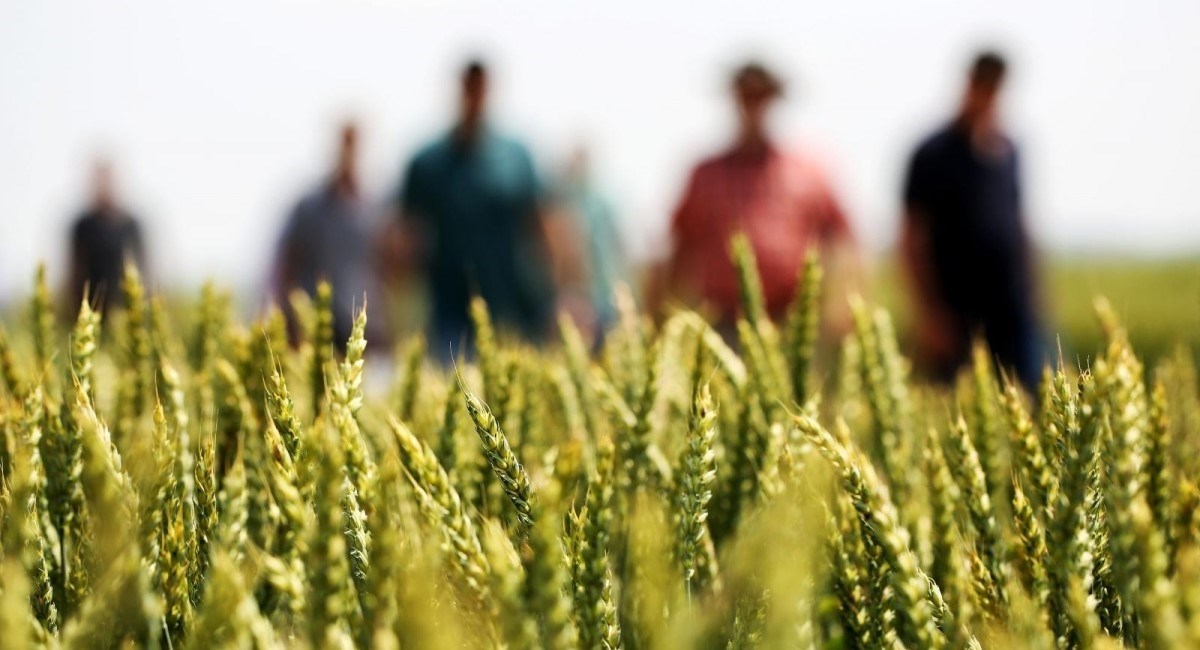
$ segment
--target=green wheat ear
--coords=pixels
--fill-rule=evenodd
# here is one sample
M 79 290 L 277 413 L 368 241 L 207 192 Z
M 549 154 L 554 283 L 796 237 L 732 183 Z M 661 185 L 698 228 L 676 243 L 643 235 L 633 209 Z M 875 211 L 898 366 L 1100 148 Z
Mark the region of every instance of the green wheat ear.
M 197 614 L 193 631 L 187 641 L 186 647 L 198 649 L 220 647 L 275 647 L 279 642 L 275 631 L 270 622 L 261 614 L 252 592 L 248 586 L 237 562 L 222 552 L 213 557 L 210 583 L 204 601 Z
M 738 286 L 743 307 L 746 317 L 753 326 L 757 327 L 768 319 L 761 281 L 759 276 L 756 257 L 750 241 L 745 232 L 739 232 L 732 237 L 730 244 L 730 251 L 737 273 Z
M 805 263 L 801 268 L 801 277 L 797 285 L 797 294 L 793 299 L 785 325 L 787 356 L 793 390 L 793 398 L 796 403 L 804 403 L 808 398 L 811 389 L 810 380 L 820 329 L 820 312 L 823 272 L 818 252 L 814 247 L 806 255 Z
M 56 348 L 54 306 L 46 275 L 46 264 L 39 264 L 35 276 L 35 287 L 31 300 L 31 328 L 34 340 L 34 350 L 38 374 L 49 381 Z
M 525 541 L 534 522 L 535 506 L 532 486 L 528 473 L 513 451 L 498 421 L 488 406 L 466 387 L 460 374 L 457 379 L 464 397 L 467 410 L 473 422 L 487 461 L 515 510 L 517 523 L 512 533 L 515 541 L 521 543 Z
M 710 583 L 710 577 L 703 572 L 701 557 L 706 539 L 709 535 L 707 523 L 709 504 L 712 498 L 712 485 L 717 473 L 715 447 L 717 413 L 708 383 L 697 383 L 693 391 L 692 412 L 689 421 L 687 439 L 680 458 L 676 485 L 678 509 L 677 514 L 678 556 L 688 596 L 701 591 Z
M 5 329 L 0 324 L 0 378 L 12 399 L 19 399 L 23 397 L 26 391 L 25 382 L 20 371 Z
M 346 478 L 343 471 L 342 446 L 336 433 L 325 426 L 317 431 L 314 443 L 319 451 L 313 501 L 315 517 L 308 542 L 307 577 L 309 592 L 308 603 L 309 607 L 306 613 L 308 638 L 313 647 L 351 647 L 353 635 L 350 625 L 354 611 L 358 607 L 348 554 L 342 498 Z
M 620 627 L 617 617 L 609 556 L 613 525 L 613 495 L 612 478 L 615 450 L 612 441 L 603 437 L 597 444 L 595 477 L 591 477 L 584 506 L 568 513 L 565 539 L 573 586 L 574 610 L 580 644 L 584 647 L 616 648 L 620 646 Z
M 1112 304 L 1097 301 L 1104 347 L 1081 368 L 1049 367 L 1032 403 L 979 346 L 956 391 L 929 385 L 911 374 L 888 313 L 854 300 L 855 333 L 843 343 L 831 389 L 812 383 L 821 268 L 810 254 L 785 326 L 777 330 L 767 317 L 748 239 L 733 244 L 745 314 L 734 346 L 696 312 L 679 311 L 656 329 L 625 291 L 618 294 L 621 321 L 594 356 L 571 321 L 562 320 L 563 346 L 542 351 L 499 335 L 481 298 L 471 302 L 480 365 L 462 370 L 483 389 L 474 393 L 460 374 L 427 363 L 420 336 L 402 349 L 392 390 L 375 395 L 365 378 L 366 310 L 355 311 L 344 358 L 335 359 L 331 290 L 294 301 L 302 331 L 292 350 L 282 312 L 273 309 L 249 326 L 236 321 L 227 294 L 208 284 L 198 297 L 182 337 L 168 296 L 150 297 L 135 268 L 127 268 L 110 342 L 100 335 L 100 315 L 84 300 L 68 337 L 56 331 L 44 272 L 36 277 L 25 318 L 0 331 L 0 646 L 41 648 L 402 647 L 613 648 L 1200 648 L 1200 426 L 1200 382 L 1190 350 L 1148 368 Z
M 938 648 L 946 646 L 946 639 L 935 623 L 933 606 L 928 597 L 929 587 L 927 577 L 922 574 L 910 545 L 911 534 L 900 524 L 895 506 L 888 496 L 888 491 L 860 452 L 844 445 L 810 416 L 802 414 L 794 417 L 795 425 L 834 468 L 847 495 L 864 523 L 864 529 L 878 548 L 888 566 L 888 582 L 896 602 L 895 613 L 900 640 L 915 647 Z
M 402 421 L 411 422 L 414 415 L 417 399 L 423 381 L 422 367 L 427 351 L 427 344 L 425 338 L 420 335 L 416 335 L 408 342 L 401 355 L 401 384 L 397 409 L 397 414 Z
M 323 281 L 318 283 L 315 300 L 313 306 L 314 322 L 311 337 L 311 359 L 309 365 L 309 380 L 311 392 L 311 412 L 314 417 L 324 412 L 326 401 L 326 376 L 328 367 L 333 363 L 335 341 L 332 288 L 327 282 Z
M 460 588 L 467 594 L 469 607 L 486 611 L 491 605 L 489 582 L 490 566 L 484 553 L 471 516 L 467 511 L 462 498 L 432 450 L 415 436 L 408 427 L 394 418 L 390 418 L 388 423 L 392 431 L 400 458 L 408 474 L 409 479 L 421 497 L 419 504 L 428 519 L 441 530 L 450 553 L 449 558 L 460 580 Z
M 952 474 L 964 498 L 969 523 L 975 535 L 976 543 L 972 553 L 978 555 L 985 573 L 980 575 L 979 589 L 986 593 L 980 593 L 980 601 L 991 604 L 990 614 L 998 618 L 1002 616 L 1007 600 L 1008 569 L 1006 544 L 1002 536 L 988 489 L 984 468 L 971 439 L 965 419 L 959 416 L 951 426 L 947 450 Z

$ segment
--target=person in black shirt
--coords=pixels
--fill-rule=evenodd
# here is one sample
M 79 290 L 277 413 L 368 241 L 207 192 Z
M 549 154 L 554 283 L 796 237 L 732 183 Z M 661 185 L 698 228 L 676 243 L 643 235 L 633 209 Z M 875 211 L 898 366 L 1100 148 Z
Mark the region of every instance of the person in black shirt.
M 1027 387 L 1037 386 L 1042 360 L 1031 246 L 1024 222 L 1018 150 L 999 125 L 997 105 L 1007 68 L 1003 57 L 988 51 L 977 56 L 970 68 L 962 105 L 954 119 L 924 140 L 910 160 L 904 187 L 904 217 L 900 251 L 913 281 L 917 306 L 919 359 L 937 379 L 950 380 L 969 357 L 971 337 L 982 334 L 996 360 Z
M 145 272 L 145 254 L 140 227 L 137 221 L 117 203 L 111 166 L 106 160 L 96 161 L 92 174 L 91 198 L 87 207 L 73 224 L 70 241 L 70 293 L 72 314 L 77 310 L 86 294 L 100 312 L 104 313 L 121 303 L 120 285 L 126 261 L 133 263 Z

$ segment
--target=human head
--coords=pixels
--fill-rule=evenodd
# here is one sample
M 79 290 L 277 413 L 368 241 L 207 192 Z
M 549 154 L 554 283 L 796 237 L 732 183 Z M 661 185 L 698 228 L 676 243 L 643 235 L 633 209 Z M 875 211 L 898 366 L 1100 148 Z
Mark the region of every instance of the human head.
M 342 124 L 339 130 L 335 174 L 335 179 L 338 184 L 353 190 L 357 177 L 358 137 L 358 126 L 356 122 L 349 120 Z
M 460 77 L 460 126 L 469 131 L 474 131 L 482 121 L 486 105 L 488 78 L 487 66 L 480 59 L 472 59 L 463 67 Z
M 101 156 L 93 160 L 92 165 L 90 183 L 91 202 L 96 208 L 107 209 L 115 207 L 115 188 L 113 167 L 110 160 Z
M 783 87 L 778 77 L 764 65 L 758 62 L 751 61 L 744 64 L 737 69 L 732 77 L 731 84 L 738 110 L 739 128 L 743 137 L 764 138 L 766 134 L 767 115 L 770 107 L 782 94 Z
M 995 51 L 985 50 L 976 55 L 969 68 L 961 113 L 964 120 L 972 124 L 989 122 L 995 119 L 999 94 L 1007 73 L 1007 63 L 1003 56 Z

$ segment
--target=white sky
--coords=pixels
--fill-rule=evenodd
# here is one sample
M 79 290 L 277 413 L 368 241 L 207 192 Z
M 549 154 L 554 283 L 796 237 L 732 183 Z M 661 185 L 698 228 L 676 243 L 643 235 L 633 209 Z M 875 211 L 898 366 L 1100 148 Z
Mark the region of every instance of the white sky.
M 881 246 L 895 237 L 897 188 L 906 152 L 921 134 L 946 116 L 956 98 L 964 62 L 977 45 L 995 44 L 1010 52 L 1015 68 L 1008 105 L 1011 128 L 1024 147 L 1030 212 L 1039 241 L 1053 249 L 1146 253 L 1200 252 L 1200 1 L 1042 1 L 966 2 L 960 0 L 725 2 L 605 0 L 601 3 L 519 0 L 508 2 L 207 2 L 0 0 L 0 299 L 26 286 L 37 259 L 46 259 L 60 278 L 65 231 L 83 196 L 88 158 L 96 150 L 112 152 L 127 201 L 146 221 L 156 271 L 166 283 L 194 283 L 209 275 L 245 287 L 258 280 L 283 212 L 325 169 L 336 121 L 350 111 L 365 122 L 365 177 L 374 196 L 391 191 L 404 160 L 419 143 L 447 124 L 455 70 L 467 53 L 483 53 L 497 70 L 495 122 L 529 138 L 544 169 L 551 170 L 578 140 L 590 143 L 606 186 L 621 207 L 625 230 L 642 253 L 654 250 L 689 164 L 724 141 L 730 115 L 724 91 L 727 69 L 746 54 L 758 55 L 785 71 L 793 92 L 778 116 L 781 135 L 826 154 L 863 240 Z

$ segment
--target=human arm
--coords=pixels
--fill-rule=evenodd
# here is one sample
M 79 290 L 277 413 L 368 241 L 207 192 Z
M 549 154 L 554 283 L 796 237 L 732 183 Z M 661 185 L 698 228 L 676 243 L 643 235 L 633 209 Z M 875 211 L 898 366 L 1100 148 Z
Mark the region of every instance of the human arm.
M 410 161 L 405 169 L 401 181 L 388 204 L 374 244 L 374 255 L 378 262 L 379 275 L 382 282 L 401 285 L 414 271 L 419 255 L 419 249 L 422 239 L 420 223 L 427 209 L 425 181 L 419 156 Z
M 560 289 L 568 289 L 582 286 L 586 278 L 586 262 L 582 236 L 577 221 L 570 212 L 570 208 L 559 202 L 543 202 L 537 209 L 537 221 L 539 230 L 549 256 L 554 285 Z
M 555 312 L 559 314 L 567 314 L 589 339 L 594 335 L 596 316 L 588 288 L 589 273 L 593 271 L 590 267 L 583 235 L 579 222 L 569 205 L 556 201 L 545 204 L 539 211 L 540 235 L 547 254 L 556 297 Z
M 942 297 L 934 260 L 932 239 L 933 217 L 927 207 L 931 181 L 919 151 L 910 164 L 904 188 L 904 208 L 898 245 L 899 260 L 913 300 L 915 335 L 918 354 L 936 367 L 953 356 L 964 343 L 960 340 L 954 314 Z
M 822 195 L 816 232 L 822 268 L 825 272 L 826 286 L 822 293 L 823 330 L 826 336 L 837 341 L 850 331 L 853 322 L 848 297 L 862 292 L 865 287 L 863 264 L 858 245 L 842 202 L 828 179 L 822 179 Z
M 300 263 L 307 251 L 301 250 L 303 202 L 295 206 L 286 218 L 283 229 L 275 246 L 269 284 L 271 299 L 281 308 L 291 321 L 294 316 L 291 309 L 290 292 L 300 284 Z
M 67 305 L 64 313 L 74 316 L 81 305 L 86 293 L 91 289 L 85 287 L 86 281 L 85 273 L 86 261 L 86 252 L 82 244 L 83 238 L 81 231 L 82 227 L 82 221 L 77 221 L 72 228 L 69 239 L 69 263 L 68 278 L 69 286 L 68 299 L 72 303 Z
M 150 267 L 141 224 L 136 218 L 129 216 L 129 235 L 125 253 L 125 263 L 132 263 L 144 279 L 152 278 Z
M 645 288 L 645 297 L 646 307 L 651 316 L 657 321 L 663 317 L 667 301 L 681 290 L 687 264 L 691 238 L 697 226 L 701 201 L 698 196 L 700 184 L 696 170 L 690 176 L 677 206 L 671 217 L 669 231 L 666 257 L 656 263 L 648 270 Z

